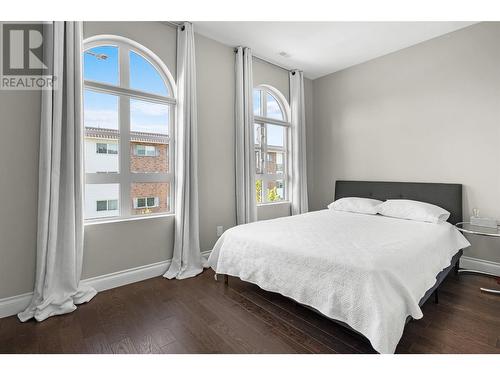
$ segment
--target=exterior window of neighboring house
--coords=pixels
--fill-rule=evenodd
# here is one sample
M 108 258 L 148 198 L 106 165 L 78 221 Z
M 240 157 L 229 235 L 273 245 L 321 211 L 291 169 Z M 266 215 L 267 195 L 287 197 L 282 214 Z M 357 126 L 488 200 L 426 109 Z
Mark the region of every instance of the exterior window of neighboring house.
M 159 154 L 156 147 L 155 146 L 143 145 L 137 145 L 139 144 L 135 145 L 134 146 L 135 155 L 140 156 L 155 157 L 159 155 Z
M 96 143 L 96 152 L 99 154 L 118 154 L 118 144 Z
M 111 200 L 97 200 L 96 203 L 96 210 L 99 211 L 114 211 L 118 210 L 118 201 L 117 199 L 113 199 Z
M 157 207 L 159 203 L 159 198 L 157 197 L 145 197 L 141 198 L 135 198 L 134 203 L 134 207 L 137 208 L 150 208 Z
M 290 174 L 288 173 L 289 133 L 290 126 L 288 102 L 278 90 L 266 85 L 262 85 L 254 89 L 253 96 L 254 129 L 255 143 L 256 185 L 256 199 L 258 204 L 264 204 L 288 200 L 288 190 Z
M 111 218 L 129 218 L 142 215 L 173 213 L 174 149 L 174 130 L 173 123 L 176 105 L 174 80 L 164 63 L 151 51 L 134 41 L 118 36 L 96 36 L 85 40 L 83 53 L 84 67 L 85 182 L 85 220 L 92 221 Z

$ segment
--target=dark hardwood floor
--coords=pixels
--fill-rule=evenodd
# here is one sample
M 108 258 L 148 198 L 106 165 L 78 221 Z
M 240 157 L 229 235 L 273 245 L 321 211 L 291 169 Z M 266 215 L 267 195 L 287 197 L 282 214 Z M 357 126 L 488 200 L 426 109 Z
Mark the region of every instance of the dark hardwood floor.
M 80 306 L 74 313 L 50 318 L 40 324 L 34 321 L 21 323 L 14 317 L 0 319 L 0 353 L 373 353 L 371 346 L 364 338 L 313 312 L 277 294 L 266 292 L 253 285 L 230 278 L 228 288 L 221 281 L 215 282 L 211 269 L 195 278 L 180 281 L 174 280 L 169 281 L 160 277 L 99 293 L 91 302 Z M 425 318 L 408 324 L 397 349 L 397 353 L 500 353 L 500 297 L 483 293 L 478 290 L 479 286 L 497 287 L 495 280 L 469 275 L 451 275 L 441 287 L 439 304 L 434 304 L 432 297 L 423 308 Z

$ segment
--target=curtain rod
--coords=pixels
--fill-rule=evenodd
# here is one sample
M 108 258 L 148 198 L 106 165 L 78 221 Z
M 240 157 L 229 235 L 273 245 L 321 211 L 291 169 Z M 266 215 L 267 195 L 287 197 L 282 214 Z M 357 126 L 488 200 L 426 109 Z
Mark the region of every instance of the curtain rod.
M 294 71 L 297 69 L 290 69 L 273 62 L 270 61 L 261 57 L 254 55 L 253 54 L 253 58 L 254 58 L 261 61 L 279 68 L 288 72 L 292 72 L 292 74 L 296 74 L 295 73 Z
M 291 72 L 293 76 L 294 74 L 295 76 L 295 71 L 298 69 L 290 69 L 280 65 L 272 62 L 268 60 L 258 56 L 252 54 L 252 57 L 256 59 L 279 68 L 288 72 Z M 234 48 L 234 52 L 237 53 L 238 49 L 236 48 Z
M 184 21 L 162 21 L 165 23 L 176 28 L 180 27 L 181 25 L 183 31 L 185 27 L 183 25 Z

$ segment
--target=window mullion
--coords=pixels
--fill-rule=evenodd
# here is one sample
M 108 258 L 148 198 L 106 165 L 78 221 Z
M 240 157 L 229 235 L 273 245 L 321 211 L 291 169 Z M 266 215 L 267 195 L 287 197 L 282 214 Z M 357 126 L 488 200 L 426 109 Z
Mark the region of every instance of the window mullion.
M 260 112 L 264 118 L 267 117 L 267 106 L 265 102 L 266 97 L 265 96 L 265 92 L 262 90 L 260 90 L 260 100 L 261 110 Z
M 131 181 L 130 164 L 130 114 L 130 102 L 128 97 L 120 96 L 120 172 L 121 179 L 120 190 L 120 198 L 121 216 L 128 217 L 131 215 L 130 186 Z
M 123 95 L 138 99 L 161 104 L 166 104 L 175 105 L 176 101 L 174 98 L 166 97 L 158 95 L 118 86 L 116 86 L 94 81 L 86 80 L 85 83 L 85 88 L 97 92 L 105 93 L 109 93 L 117 95 Z M 128 75 L 123 78 L 129 81 Z
M 120 87 L 122 87 L 128 89 L 130 88 L 129 81 L 129 47 L 123 44 L 120 44 L 119 47 L 119 69 L 120 83 Z
M 260 129 L 259 127 L 260 133 L 260 158 L 261 174 L 265 174 L 265 154 L 266 150 L 265 145 L 266 139 L 265 128 L 265 124 L 260 123 Z
M 120 183 L 120 175 L 117 173 L 86 173 L 85 178 L 85 183 L 88 184 L 105 184 Z
M 263 199 L 263 203 L 270 203 L 268 200 L 267 190 L 268 184 L 271 179 L 269 175 L 265 173 L 262 176 L 262 189 Z
M 254 121 L 266 122 L 267 123 L 281 126 L 289 128 L 292 125 L 288 122 L 287 122 L 280 120 L 259 116 L 254 116 Z
M 261 126 L 263 136 L 261 140 L 262 146 L 262 153 L 263 163 L 262 161 L 263 168 L 262 172 L 263 178 L 262 188 L 263 192 L 263 203 L 268 203 L 267 192 L 266 193 L 267 179 L 268 164 L 267 149 L 267 126 L 266 124 L 262 124 L 262 128 Z
M 120 134 L 120 174 L 121 178 L 120 189 L 120 199 L 121 217 L 131 217 L 132 207 L 130 196 L 131 183 L 130 160 L 130 99 L 128 96 L 120 95 L 119 100 L 119 112 Z M 129 88 L 129 67 L 128 48 L 121 44 L 119 50 L 120 85 L 125 88 Z

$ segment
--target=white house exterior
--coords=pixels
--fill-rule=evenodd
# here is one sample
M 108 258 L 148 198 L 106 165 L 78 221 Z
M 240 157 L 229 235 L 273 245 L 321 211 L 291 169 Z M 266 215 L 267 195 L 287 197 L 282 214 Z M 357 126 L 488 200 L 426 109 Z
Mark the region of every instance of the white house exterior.
M 91 174 L 99 174 L 120 173 L 119 136 L 118 130 L 89 127 L 85 127 L 85 172 Z M 168 171 L 169 163 L 169 136 L 161 134 L 131 131 L 130 136 L 130 164 L 131 172 L 148 173 L 164 173 Z M 118 183 L 85 184 L 85 219 L 91 219 L 120 216 L 120 187 Z M 166 182 L 144 183 L 131 183 L 131 200 L 132 214 L 137 215 L 166 212 L 170 211 L 170 184 Z
M 85 184 L 85 215 L 86 219 L 119 216 L 119 184 Z
M 119 145 L 118 140 L 113 140 L 111 139 L 105 140 L 94 138 L 89 138 L 85 137 L 85 153 L 86 173 L 115 173 L 119 171 L 119 162 L 118 147 Z

